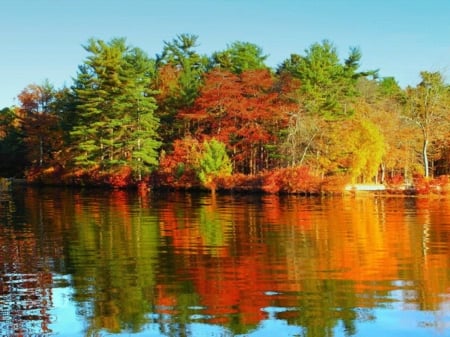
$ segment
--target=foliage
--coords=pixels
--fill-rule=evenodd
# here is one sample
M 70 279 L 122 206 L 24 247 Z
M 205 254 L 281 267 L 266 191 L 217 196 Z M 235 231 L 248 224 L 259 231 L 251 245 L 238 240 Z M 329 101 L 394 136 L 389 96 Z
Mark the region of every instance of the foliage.
M 29 162 L 32 166 L 44 169 L 50 168 L 54 165 L 64 165 L 65 163 L 63 133 L 61 129 L 61 119 L 58 114 L 57 105 L 57 92 L 47 80 L 41 85 L 32 84 L 27 86 L 18 96 L 20 104 L 15 113 L 18 123 L 24 135 L 23 140 L 26 150 L 26 155 Z
M 27 149 L 27 157 L 33 166 L 48 167 L 62 162 L 62 159 L 58 152 L 62 149 L 63 141 L 58 119 L 54 114 L 36 114 L 32 113 L 23 119 L 22 127 L 25 135 L 24 142 Z
M 91 39 L 85 49 L 91 54 L 80 68 L 74 89 L 76 96 L 76 107 L 79 117 L 76 124 L 71 132 L 75 155 L 75 165 L 89 169 L 98 165 L 103 170 L 112 172 L 123 166 L 130 166 L 137 180 L 141 180 L 143 174 L 148 173 L 157 165 L 157 150 L 160 145 L 157 134 L 158 120 L 153 113 L 156 108 L 153 92 L 149 90 L 150 80 L 153 65 L 144 52 L 137 48 L 131 48 L 127 46 L 124 39 L 114 39 L 107 43 L 101 40 Z
M 162 152 L 159 160 L 160 164 L 159 169 L 155 172 L 154 177 L 155 184 L 159 187 L 182 188 L 188 188 L 198 185 L 197 175 L 195 169 L 198 164 L 198 159 L 200 155 L 201 145 L 197 140 L 191 137 L 185 137 L 185 138 L 174 141 L 173 149 L 170 153 Z
M 449 88 L 444 83 L 442 75 L 438 72 L 421 72 L 422 81 L 414 88 L 408 88 L 407 93 L 408 104 L 405 114 L 421 131 L 422 149 L 422 158 L 425 177 L 430 176 L 429 163 L 429 156 L 431 149 L 432 142 L 441 137 L 445 136 L 445 132 L 450 125 L 450 119 L 448 113 L 448 105 L 450 101 Z
M 379 83 L 378 90 L 381 96 L 397 99 L 402 99 L 404 95 L 397 81 L 392 77 L 383 77 Z
M 348 117 L 353 113 L 351 106 L 352 100 L 356 94 L 356 82 L 359 77 L 375 73 L 373 72 L 365 73 L 357 72 L 361 55 L 360 51 L 356 48 L 351 49 L 348 57 L 343 64 L 340 62 L 336 48 L 330 41 L 325 40 L 321 43 L 315 43 L 310 48 L 305 51 L 305 56 L 301 56 L 297 54 L 291 55 L 290 59 L 285 60 L 278 70 L 279 73 L 287 72 L 300 79 L 302 85 L 300 89 L 303 104 L 307 112 L 320 115 L 327 119 L 331 120 Z
M 181 129 L 180 122 L 176 117 L 178 111 L 192 105 L 202 84 L 202 77 L 207 68 L 208 58 L 196 52 L 198 36 L 187 34 L 181 34 L 175 39 L 169 42 L 165 41 L 163 51 L 156 59 L 156 72 L 155 80 L 151 85 L 158 93 L 156 97 L 158 107 L 155 113 L 161 121 L 159 132 L 163 140 L 166 145 L 171 145 L 175 138 L 180 137 L 179 130 Z
M 0 158 L 6 158 L 9 160 L 0 160 L 0 177 L 22 177 L 26 168 L 29 164 L 26 158 L 26 146 L 25 146 L 23 133 L 17 123 L 17 118 L 14 112 L 14 109 L 6 108 L 0 110 Z
M 263 190 L 269 193 L 284 193 L 307 194 L 316 194 L 320 193 L 320 186 L 319 179 L 311 175 L 307 167 L 298 166 L 288 168 L 273 170 L 264 175 Z
M 42 85 L 31 84 L 24 88 L 18 96 L 18 100 L 20 101 L 20 106 L 25 114 L 34 114 L 47 113 L 51 111 L 54 101 L 55 97 L 55 91 L 53 87 L 48 80 L 45 80 Z
M 355 129 L 349 132 L 351 143 L 347 149 L 352 152 L 351 157 L 351 168 L 350 172 L 353 182 L 357 182 L 358 178 L 362 182 L 366 182 L 377 176 L 385 151 L 385 144 L 383 136 L 377 126 L 367 120 L 357 120 L 354 124 Z
M 116 172 L 114 172 L 106 177 L 108 185 L 109 185 L 115 188 L 121 188 L 126 187 L 131 185 L 133 180 L 133 172 L 132 168 L 127 166 L 123 166 Z
M 213 190 L 216 188 L 216 178 L 231 175 L 232 171 L 232 165 L 227 153 L 225 145 L 215 139 L 211 139 L 211 140 L 203 142 L 201 152 L 198 160 L 197 173 L 199 179 L 203 185 Z
M 276 83 L 268 70 L 258 70 L 246 71 L 239 75 L 217 69 L 208 73 L 205 78 L 205 83 L 192 107 L 183 111 L 181 117 L 185 119 L 188 132 L 199 138 L 206 137 L 213 137 L 226 144 L 232 161 L 234 170 L 246 173 L 254 174 L 270 166 L 270 146 L 277 144 L 279 129 L 285 125 L 284 113 L 288 104 L 283 98 L 282 93 L 276 91 Z
M 207 186 L 214 189 L 298 193 L 314 193 L 328 189 L 335 190 L 345 181 L 390 183 L 398 178 L 410 185 L 414 175 L 422 174 L 429 177 L 450 173 L 449 113 L 450 91 L 441 73 L 423 71 L 418 86 L 402 89 L 393 77 L 378 78 L 377 71 L 360 70 L 361 51 L 351 47 L 346 59 L 341 60 L 333 43 L 327 40 L 313 44 L 301 54 L 294 53 L 274 71 L 265 64 L 267 57 L 259 46 L 248 42 L 237 41 L 210 55 L 202 55 L 197 51 L 198 36 L 182 33 L 174 39 L 164 43 L 161 53 L 150 59 L 141 49 L 129 46 L 124 38 L 114 38 L 108 42 L 91 38 L 84 47 L 88 55 L 79 67 L 72 86 L 55 89 L 49 81 L 26 86 L 18 95 L 18 107 L 4 108 L 0 114 L 0 156 L 9 159 L 0 163 L 0 175 L 26 176 L 34 182 L 115 186 L 146 185 L 175 188 L 195 188 Z M 207 166 L 205 143 L 213 141 L 222 144 L 231 164 L 234 175 L 209 174 L 218 168 Z
M 265 69 L 269 68 L 265 64 L 265 60 L 267 59 L 267 55 L 263 55 L 262 48 L 252 43 L 237 41 L 229 45 L 227 49 L 223 51 L 213 53 L 212 58 L 212 67 L 217 67 L 223 70 L 228 70 L 235 74 L 240 74 L 246 71 L 251 70 Z
M 229 176 L 217 177 L 217 185 L 218 189 L 227 191 L 244 192 L 261 192 L 264 190 L 262 189 L 264 178 L 263 173 L 256 175 L 250 175 L 239 173 L 235 173 Z

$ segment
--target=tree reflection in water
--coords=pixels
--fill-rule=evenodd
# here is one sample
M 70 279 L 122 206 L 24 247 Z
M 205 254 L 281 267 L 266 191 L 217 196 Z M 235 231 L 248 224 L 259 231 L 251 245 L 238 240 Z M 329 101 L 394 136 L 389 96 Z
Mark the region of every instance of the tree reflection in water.
M 1 329 L 12 335 L 67 333 L 57 322 L 54 289 L 61 287 L 72 289 L 70 302 L 77 307 L 77 319 L 84 321 L 84 331 L 70 332 L 80 336 L 107 333 L 152 332 L 159 336 L 191 336 L 199 332 L 229 336 L 282 329 L 281 334 L 311 336 L 357 336 L 368 321 L 380 332 L 385 322 L 379 321 L 380 309 L 396 314 L 435 312 L 432 318 L 422 319 L 415 324 L 433 333 L 450 322 L 442 309 L 448 307 L 450 234 L 450 202 L 439 200 L 378 197 L 307 198 L 251 195 L 247 196 L 218 195 L 214 200 L 207 195 L 175 193 L 156 193 L 144 196 L 122 191 L 82 191 L 26 188 L 3 197 L 1 205 Z M 61 284 L 59 275 L 68 275 Z

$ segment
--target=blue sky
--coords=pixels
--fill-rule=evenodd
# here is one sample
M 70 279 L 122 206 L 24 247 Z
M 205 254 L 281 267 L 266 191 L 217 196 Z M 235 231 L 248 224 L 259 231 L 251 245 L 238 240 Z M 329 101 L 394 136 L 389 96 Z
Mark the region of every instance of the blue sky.
M 302 54 L 311 44 L 327 39 L 335 44 L 342 59 L 346 57 L 351 46 L 359 47 L 363 53 L 361 70 L 380 69 L 380 76 L 394 76 L 402 87 L 419 83 L 419 71 L 442 71 L 447 77 L 450 73 L 450 0 L 160 0 L 0 0 L 0 44 L 2 48 L 0 55 L 0 108 L 18 103 L 15 98 L 26 85 L 33 83 L 41 84 L 47 78 L 56 88 L 72 84 L 72 78 L 76 76 L 77 68 L 87 55 L 82 46 L 92 37 L 108 40 L 114 37 L 126 37 L 129 44 L 143 49 L 152 57 L 161 52 L 164 41 L 169 41 L 182 33 L 199 35 L 198 52 L 209 55 L 215 51 L 223 50 L 234 41 L 252 42 L 260 46 L 268 56 L 267 65 L 275 67 L 292 53 Z

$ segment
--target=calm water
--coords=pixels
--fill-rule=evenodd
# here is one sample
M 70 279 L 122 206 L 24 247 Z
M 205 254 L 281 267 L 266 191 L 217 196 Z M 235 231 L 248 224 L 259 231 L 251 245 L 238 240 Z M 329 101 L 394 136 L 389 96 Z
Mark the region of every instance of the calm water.
M 208 195 L 178 194 L 152 194 L 146 197 L 124 192 L 86 191 L 23 188 L 0 196 L 0 336 L 347 336 L 450 336 L 450 199 L 431 200 L 410 198 L 362 197 L 314 198 L 266 196 L 218 196 L 214 202 Z

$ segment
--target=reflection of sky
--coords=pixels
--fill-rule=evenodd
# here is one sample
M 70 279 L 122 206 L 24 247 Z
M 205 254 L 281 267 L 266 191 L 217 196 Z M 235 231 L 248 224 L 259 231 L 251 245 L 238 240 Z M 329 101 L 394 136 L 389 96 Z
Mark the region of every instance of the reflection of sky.
M 415 337 L 450 337 L 450 300 L 444 302 L 439 311 L 434 312 L 414 310 L 410 308 L 405 308 L 404 297 L 404 291 L 392 291 L 390 297 L 392 301 L 383 308 L 370 309 L 371 320 L 362 316 L 356 322 L 356 336 L 373 337 L 396 337 L 400 336 Z M 54 335 L 63 337 L 68 336 L 85 336 L 85 331 L 87 324 L 84 317 L 80 317 L 76 311 L 76 304 L 73 300 L 73 290 L 69 285 L 69 280 L 58 278 L 65 281 L 65 286 L 53 288 L 53 307 L 51 311 L 52 319 L 51 328 Z M 276 319 L 279 313 L 290 309 L 278 307 L 267 307 L 260 309 L 268 313 L 268 318 L 261 321 L 254 330 L 242 335 L 236 335 L 242 337 L 301 336 L 304 331 L 302 327 L 289 325 L 285 320 Z M 189 336 L 197 337 L 232 337 L 231 333 L 221 326 L 196 322 L 188 325 Z M 149 323 L 143 327 L 143 331 L 137 333 L 123 332 L 119 334 L 113 334 L 103 331 L 96 336 L 167 337 L 161 333 L 159 323 Z M 333 337 L 342 337 L 347 336 L 341 322 L 333 331 Z M 156 314 L 149 314 L 150 318 Z
M 68 287 L 56 287 L 52 289 L 53 293 L 53 310 L 51 310 L 52 319 L 52 323 L 50 327 L 54 334 L 60 336 L 84 336 L 83 329 L 84 331 L 84 322 L 83 318 L 77 316 L 75 303 L 72 301 L 73 289 L 67 286 Z
M 282 320 L 279 320 L 274 317 L 270 317 L 269 319 L 261 321 L 256 330 L 248 334 L 242 335 L 242 337 L 246 336 L 257 337 L 262 337 L 283 336 L 301 336 L 302 328 L 297 326 L 288 325 L 286 321 Z
M 450 317 L 448 312 L 432 312 L 411 310 L 374 309 L 374 314 L 377 319 L 373 322 L 363 322 L 357 324 L 357 336 L 373 337 L 384 336 L 382 337 L 399 336 L 430 337 L 434 336 L 441 337 L 450 336 Z M 335 334 L 336 337 L 341 335 Z

